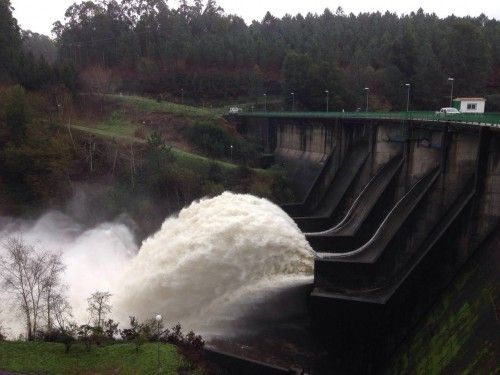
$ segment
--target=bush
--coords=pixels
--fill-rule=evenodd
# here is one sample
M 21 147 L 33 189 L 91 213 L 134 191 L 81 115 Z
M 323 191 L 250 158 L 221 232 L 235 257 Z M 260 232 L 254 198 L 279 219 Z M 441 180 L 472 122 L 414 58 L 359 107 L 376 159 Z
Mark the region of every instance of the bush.
M 138 320 L 134 316 L 130 316 L 130 328 L 120 331 L 120 334 L 123 340 L 134 343 L 136 352 L 139 352 L 140 347 L 145 343 L 151 340 L 151 332 L 150 327 L 144 324 L 140 324 Z
M 193 144 L 203 151 L 214 157 L 226 157 L 230 156 L 230 149 L 233 139 L 225 129 L 213 124 L 202 124 L 198 123 L 188 129 L 188 138 L 192 144 Z
M 198 123 L 189 128 L 187 136 L 190 142 L 195 146 L 210 156 L 218 158 L 231 159 L 248 164 L 254 164 L 258 157 L 258 154 L 256 146 L 242 139 L 236 137 L 230 134 L 227 129 L 212 123 Z
M 65 346 L 65 352 L 68 353 L 76 340 L 75 337 L 77 330 L 75 324 L 71 324 L 65 329 L 55 329 L 47 331 L 37 331 L 35 335 L 35 340 L 46 342 L 61 343 Z

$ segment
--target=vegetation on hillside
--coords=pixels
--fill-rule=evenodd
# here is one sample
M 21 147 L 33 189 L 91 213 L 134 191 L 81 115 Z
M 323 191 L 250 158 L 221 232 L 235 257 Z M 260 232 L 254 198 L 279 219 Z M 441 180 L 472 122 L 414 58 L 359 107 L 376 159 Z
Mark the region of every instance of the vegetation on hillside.
M 297 106 L 318 110 L 324 109 L 326 89 L 332 93 L 332 108 L 351 110 L 364 105 L 364 87 L 370 87 L 374 109 L 404 109 L 405 97 L 401 84 L 412 83 L 412 104 L 415 109 L 439 108 L 445 103 L 450 90 L 447 77 L 455 77 L 455 93 L 460 96 L 495 94 L 500 84 L 499 22 L 483 15 L 473 18 L 452 16 L 442 19 L 421 9 L 406 15 L 399 16 L 393 13 L 378 13 L 345 14 L 340 7 L 334 12 L 326 8 L 322 14 L 295 15 L 277 18 L 268 13 L 261 21 L 247 25 L 239 16 L 225 14 L 215 1 L 181 1 L 177 8 L 164 1 L 123 1 L 109 0 L 71 5 L 63 23 L 56 23 L 55 30 L 61 60 L 73 64 L 78 71 L 85 71 L 99 65 L 108 68 L 114 85 L 126 91 L 162 94 L 179 99 L 183 96 L 201 101 L 208 98 L 248 96 L 258 98 L 262 106 L 264 93 L 282 95 L 290 107 L 292 99 L 290 93 L 294 92 Z
M 20 82 L 25 88 L 40 89 L 61 82 L 73 92 L 89 89 L 94 92 L 122 92 L 147 93 L 170 101 L 203 103 L 219 98 L 251 98 L 264 108 L 264 95 L 281 95 L 289 109 L 292 104 L 291 91 L 295 94 L 295 107 L 321 111 L 325 106 L 325 89 L 330 91 L 331 108 L 352 110 L 365 105 L 365 86 L 370 88 L 370 108 L 396 111 L 405 107 L 404 83 L 412 83 L 411 100 L 413 109 L 434 109 L 446 104 L 450 89 L 447 77 L 455 77 L 455 95 L 460 96 L 488 96 L 497 93 L 500 82 L 500 24 L 484 15 L 477 17 L 449 17 L 442 19 L 421 9 L 406 15 L 373 13 L 347 14 L 339 7 L 334 13 L 328 8 L 321 14 L 287 15 L 280 19 L 267 13 L 263 20 L 247 25 L 238 15 L 228 15 L 212 0 L 181 1 L 178 7 L 171 6 L 164 0 L 110 0 L 75 3 L 68 8 L 63 22 L 56 22 L 54 27 L 55 43 L 37 34 L 21 31 L 11 13 L 10 0 L 0 0 L 0 39 L 0 82 Z M 488 103 L 490 110 L 500 111 L 494 96 Z M 200 109 L 199 113 L 208 115 L 212 110 Z M 184 111 L 182 106 L 171 111 Z
M 91 95 L 81 95 L 73 97 L 63 88 L 46 92 L 28 92 L 18 85 L 0 91 L 0 203 L 0 215 L 36 214 L 49 208 L 61 209 L 74 193 L 82 189 L 86 192 L 90 224 L 111 219 L 126 212 L 139 224 L 139 236 L 146 235 L 157 229 L 164 219 L 197 199 L 218 194 L 226 190 L 263 196 L 277 202 L 291 199 L 293 195 L 280 168 L 274 168 L 266 171 L 252 168 L 258 166 L 258 150 L 238 135 L 218 117 L 198 116 L 192 107 L 183 106 L 183 114 L 169 112 L 171 106 L 167 103 L 161 103 L 158 110 L 148 110 L 159 104 L 152 99 Z M 203 130 L 208 128 L 215 133 L 217 140 L 203 136 Z M 99 189 L 89 188 L 92 184 L 100 185 Z

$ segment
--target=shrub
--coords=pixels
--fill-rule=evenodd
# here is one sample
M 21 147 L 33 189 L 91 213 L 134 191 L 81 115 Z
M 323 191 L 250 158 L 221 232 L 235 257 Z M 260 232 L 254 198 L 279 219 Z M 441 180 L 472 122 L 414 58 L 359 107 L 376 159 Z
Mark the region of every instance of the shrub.
M 201 150 L 212 156 L 216 157 L 229 156 L 230 152 L 230 147 L 232 143 L 232 138 L 226 130 L 214 124 L 204 124 L 198 123 L 188 129 L 188 137 L 191 143 L 198 147 Z
M 134 343 L 136 353 L 139 352 L 140 347 L 145 343 L 150 340 L 151 336 L 149 327 L 143 324 L 140 324 L 138 320 L 134 316 L 130 316 L 130 328 L 124 329 L 119 332 L 123 340 Z
M 65 352 L 68 353 L 76 340 L 75 336 L 77 329 L 75 324 L 71 324 L 65 328 L 55 329 L 47 331 L 38 331 L 35 336 L 35 339 L 46 342 L 62 343 L 65 347 Z
M 188 129 L 188 138 L 190 142 L 202 151 L 213 157 L 230 159 L 248 164 L 254 164 L 258 157 L 257 147 L 254 145 L 229 133 L 227 129 L 212 123 L 197 123 Z

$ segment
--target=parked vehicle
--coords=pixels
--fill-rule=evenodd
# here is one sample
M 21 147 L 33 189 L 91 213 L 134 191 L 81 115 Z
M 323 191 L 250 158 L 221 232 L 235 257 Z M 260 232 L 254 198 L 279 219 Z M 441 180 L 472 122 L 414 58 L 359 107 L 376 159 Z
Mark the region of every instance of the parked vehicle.
M 438 114 L 460 114 L 460 111 L 455 108 L 451 107 L 443 107 L 445 108 L 441 108 L 441 110 L 435 113 Z
M 239 107 L 236 107 L 234 106 L 229 108 L 229 113 L 232 114 L 236 114 L 242 111 L 243 110 Z

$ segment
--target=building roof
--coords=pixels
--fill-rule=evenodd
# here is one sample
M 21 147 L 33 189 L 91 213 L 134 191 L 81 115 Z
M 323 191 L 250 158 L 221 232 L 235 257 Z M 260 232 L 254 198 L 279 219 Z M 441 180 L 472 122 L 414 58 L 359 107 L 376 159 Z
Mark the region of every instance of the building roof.
M 486 99 L 485 98 L 473 97 L 463 97 L 461 98 L 455 98 L 452 100 L 460 101 L 464 101 L 468 100 L 473 101 L 486 101 Z

